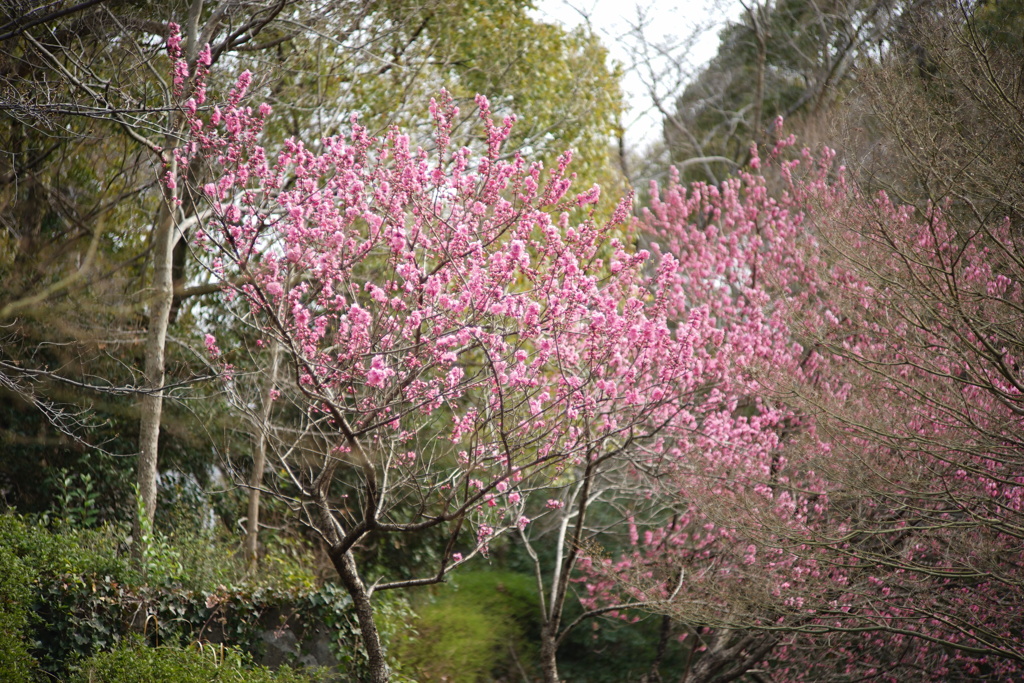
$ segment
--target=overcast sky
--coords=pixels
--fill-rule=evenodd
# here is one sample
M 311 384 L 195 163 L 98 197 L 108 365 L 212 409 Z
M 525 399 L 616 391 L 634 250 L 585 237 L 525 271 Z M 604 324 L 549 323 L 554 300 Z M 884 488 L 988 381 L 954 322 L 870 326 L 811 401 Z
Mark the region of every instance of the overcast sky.
M 641 74 L 633 68 L 636 39 L 630 36 L 632 31 L 639 23 L 644 22 L 644 35 L 648 43 L 663 46 L 674 46 L 674 54 L 679 57 L 684 55 L 691 68 L 708 61 L 716 53 L 718 42 L 717 34 L 724 22 L 739 15 L 739 6 L 736 0 L 692 0 L 688 2 L 665 0 L 539 0 L 536 16 L 542 20 L 562 24 L 571 28 L 587 23 L 608 48 L 612 58 L 620 62 L 626 69 L 623 87 L 628 110 L 625 121 L 627 145 L 636 150 L 660 136 L 661 120 L 652 109 L 650 96 Z M 670 78 L 662 78 L 659 85 L 665 92 L 673 85 Z M 700 37 L 686 45 L 681 43 L 695 36 Z M 661 68 L 666 68 L 667 62 L 662 61 Z

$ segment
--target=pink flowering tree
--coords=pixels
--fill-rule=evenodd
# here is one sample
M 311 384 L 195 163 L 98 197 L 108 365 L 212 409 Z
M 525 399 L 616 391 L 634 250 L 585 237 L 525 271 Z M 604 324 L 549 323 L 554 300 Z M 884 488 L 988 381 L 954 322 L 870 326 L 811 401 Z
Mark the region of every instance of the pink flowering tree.
M 690 653 L 687 680 L 731 680 L 754 668 L 785 680 L 905 680 L 935 677 L 1008 679 L 1019 677 L 1024 647 L 1020 635 L 1020 411 L 1020 239 L 1009 222 L 991 218 L 966 230 L 954 207 L 912 209 L 864 197 L 833 171 L 829 153 L 817 160 L 805 152 L 801 159 L 777 165 L 778 191 L 754 173 L 718 187 L 671 185 L 655 195 L 643 222 L 658 246 L 651 249 L 654 263 L 666 252 L 683 264 L 675 284 L 687 309 L 705 304 L 724 335 L 721 353 L 736 353 L 731 395 L 743 397 L 736 411 L 775 426 L 776 444 L 738 449 L 736 459 L 712 447 L 676 455 L 677 475 L 660 483 L 675 487 L 679 511 L 670 524 L 632 534 L 630 550 L 616 557 L 588 557 L 585 603 L 591 608 L 657 595 L 655 606 L 681 623 L 679 636 Z
M 1021 235 L 1006 217 L 976 213 L 970 206 L 899 206 L 883 195 L 866 198 L 854 188 L 835 189 L 818 182 L 794 189 L 798 199 L 816 206 L 821 248 L 831 263 L 823 293 L 828 306 L 794 302 L 786 310 L 794 328 L 831 382 L 806 383 L 774 376 L 772 386 L 814 417 L 822 445 L 812 449 L 813 463 L 831 482 L 832 522 L 819 532 L 816 547 L 828 549 L 832 562 L 844 565 L 851 589 L 820 607 L 816 621 L 851 634 L 870 624 L 875 632 L 870 648 L 861 639 L 848 637 L 836 653 L 851 671 L 871 669 L 894 680 L 906 680 L 909 671 L 924 669 L 944 678 L 1017 679 L 1024 666 L 1024 641 L 1018 607 L 1024 597 L 1024 577 L 1020 572 L 1024 457 L 1020 439 L 1024 385 L 1018 360 L 1024 346 L 1024 330 L 1019 313 L 1022 302 Z
M 817 299 L 817 266 L 799 244 L 805 229 L 803 208 L 773 197 L 755 154 L 752 170 L 718 186 L 699 183 L 686 187 L 673 178 L 665 188 L 652 187 L 650 206 L 642 213 L 642 228 L 653 258 L 668 275 L 659 285 L 671 319 L 685 319 L 700 309 L 723 337 L 716 353 L 722 369 L 716 387 L 721 409 L 707 414 L 686 438 L 666 438 L 656 477 L 650 479 L 644 499 L 661 501 L 671 514 L 630 518 L 627 549 L 612 556 L 591 553 L 581 564 L 583 605 L 591 611 L 642 603 L 671 617 L 663 624 L 663 642 L 672 636 L 687 650 L 687 680 L 730 680 L 761 664 L 781 640 L 776 630 L 758 628 L 800 608 L 805 591 L 822 577 L 814 557 L 800 558 L 783 548 L 808 531 L 826 513 L 826 484 L 807 464 L 805 454 L 793 447 L 794 435 L 813 436 L 813 423 L 766 391 L 764 376 L 768 369 L 794 377 L 814 376 L 778 302 L 784 298 Z
M 681 321 L 670 319 L 668 300 L 656 295 L 671 269 L 647 273 L 648 252 L 631 250 L 615 236 L 625 230 L 631 204 L 627 198 L 602 225 L 586 215 L 600 191 L 571 194 L 567 153 L 551 171 L 501 150 L 514 121 L 492 122 L 486 98 L 476 100 L 487 135 L 481 155 L 448 146 L 457 111 L 445 93 L 429 107 L 437 128 L 435 151 L 414 150 L 400 130 L 375 139 L 353 119 L 350 133 L 308 145 L 291 139 L 273 156 L 256 143 L 270 107 L 243 104 L 250 77 L 244 73 L 225 101 L 204 113 L 197 98 L 184 104 L 191 135 L 174 153 L 180 167 L 204 163 L 215 180 L 198 189 L 211 208 L 196 241 L 241 323 L 252 329 L 257 345 L 280 355 L 279 368 L 265 395 L 282 406 L 266 413 L 290 418 L 286 425 L 268 428 L 269 452 L 289 486 L 280 490 L 322 540 L 340 579 L 353 601 L 374 682 L 389 679 L 388 667 L 370 599 L 378 591 L 435 583 L 504 534 L 530 528 L 527 504 L 541 493 L 540 512 L 559 508 L 550 491 L 583 480 L 605 462 L 647 458 L 662 450 L 662 435 L 690 430 L 710 405 L 723 405 L 713 385 L 719 372 L 713 351 L 722 337 L 700 310 Z M 411 577 L 368 579 L 354 552 L 357 546 L 387 535 L 426 539 L 435 545 L 436 562 Z M 225 367 L 226 387 L 237 392 L 244 369 Z M 206 337 L 210 354 L 220 356 L 216 334 Z
M 821 489 L 813 473 L 794 477 L 801 464 L 788 461 L 783 452 L 783 434 L 800 424 L 795 412 L 766 399 L 755 368 L 776 367 L 801 372 L 800 348 L 789 335 L 781 311 L 775 310 L 764 273 L 772 270 L 780 287 L 802 285 L 814 277 L 792 249 L 765 254 L 763 233 L 785 245 L 800 229 L 784 208 L 769 198 L 763 177 L 747 174 L 718 188 L 699 184 L 688 190 L 672 183 L 661 196 L 654 187 L 652 205 L 644 220 L 651 253 L 649 295 L 669 328 L 699 323 L 715 332 L 691 352 L 700 381 L 689 394 L 672 397 L 682 413 L 664 426 L 653 441 L 625 458 L 601 458 L 576 466 L 548 518 L 520 534 L 535 567 L 542 605 L 542 652 L 547 680 L 555 680 L 555 652 L 571 631 L 585 619 L 605 614 L 632 620 L 638 609 L 678 613 L 685 604 L 695 626 L 749 624 L 735 612 L 741 600 L 761 615 L 791 598 L 762 577 L 765 564 L 771 560 L 775 578 L 791 574 L 792 562 L 776 550 L 761 549 L 741 527 L 753 524 L 803 528 L 807 498 L 802 491 Z M 749 659 L 742 671 L 756 663 L 778 640 L 773 634 L 755 638 L 723 628 L 713 633 L 722 639 L 719 658 L 732 669 Z M 562 620 L 566 596 L 575 593 L 582 601 L 583 613 L 567 623 Z M 555 549 L 552 566 L 544 567 L 538 544 Z M 604 550 L 618 546 L 631 549 L 621 554 Z M 715 660 L 705 656 L 700 665 L 707 667 Z M 810 514 L 820 514 L 823 508 L 817 503 Z

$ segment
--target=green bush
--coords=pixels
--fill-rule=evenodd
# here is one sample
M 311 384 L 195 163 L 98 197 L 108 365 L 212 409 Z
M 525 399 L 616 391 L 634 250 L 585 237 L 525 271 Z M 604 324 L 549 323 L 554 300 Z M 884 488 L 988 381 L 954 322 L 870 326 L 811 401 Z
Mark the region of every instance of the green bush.
M 146 647 L 143 643 L 137 641 L 117 647 L 113 651 L 96 654 L 85 661 L 68 683 L 204 683 L 219 682 L 242 683 L 307 683 L 325 679 L 315 674 L 296 672 L 286 667 L 274 671 L 253 665 L 248 657 L 236 650 L 209 646 L 204 648 L 194 647 L 179 649 L 168 647 Z
M 359 629 L 346 591 L 331 583 L 319 587 L 303 563 L 275 545 L 260 574 L 247 575 L 230 537 L 202 527 L 169 536 L 159 534 L 142 572 L 131 569 L 123 542 L 128 529 L 108 526 L 79 531 L 64 523 L 52 528 L 9 512 L 0 514 L 0 681 L 28 681 L 43 674 L 49 680 L 63 680 L 97 653 L 119 648 L 126 638 L 141 634 L 148 645 L 178 648 L 202 641 L 221 642 L 253 657 L 298 664 L 324 645 L 331 648 L 341 674 L 356 681 L 364 674 L 366 657 L 360 646 Z M 383 637 L 398 639 L 411 618 L 407 603 L 399 597 L 378 601 L 377 608 Z M 268 651 L 264 635 L 269 631 L 289 631 L 296 639 L 294 650 Z
M 77 531 L 65 528 L 58 532 L 51 532 L 41 525 L 32 523 L 21 517 L 8 512 L 0 514 L 0 681 L 28 681 L 38 664 L 32 653 L 45 614 L 50 610 L 41 601 L 42 587 L 54 584 L 60 576 L 103 576 L 113 582 L 129 577 L 127 562 L 116 557 L 112 538 L 107 530 Z
M 365 654 L 359 648 L 358 627 L 347 594 L 332 583 L 312 591 L 281 591 L 270 588 L 221 588 L 210 592 L 163 587 L 135 586 L 68 576 L 64 580 L 37 585 L 40 621 L 34 632 L 41 667 L 59 680 L 95 653 L 118 647 L 126 638 L 140 634 L 148 645 L 180 648 L 196 643 L 222 643 L 259 659 L 267 654 L 264 636 L 270 630 L 290 631 L 295 638 L 295 650 L 284 655 L 285 661 L 296 665 L 320 643 L 330 647 L 341 670 L 352 680 L 359 680 L 365 669 Z
M 239 539 L 223 529 L 215 528 L 185 529 L 169 533 L 149 534 L 143 565 L 144 582 L 151 587 L 164 586 L 193 591 L 215 591 L 221 586 L 255 589 L 272 587 L 281 591 L 314 590 L 318 581 L 302 555 L 306 548 L 293 548 L 281 542 L 268 543 L 273 552 L 268 552 L 256 573 L 249 573 L 242 555 L 239 551 Z
M 0 514 L 0 547 L 5 548 L 18 558 L 39 577 L 67 575 L 89 575 L 108 576 L 117 581 L 129 580 L 130 574 L 127 560 L 118 556 L 116 551 L 119 533 L 117 529 L 106 527 L 90 530 L 76 530 L 65 526 L 56 531 L 50 531 L 45 526 L 33 523 L 18 515 L 6 512 Z
M 152 644 L 184 645 L 210 636 L 212 630 L 229 643 L 258 654 L 263 643 L 259 635 L 267 625 L 261 621 L 268 611 L 283 610 L 294 616 L 304 599 L 320 600 L 323 609 L 309 611 L 309 619 L 288 618 L 301 633 L 308 621 L 334 611 L 343 596 L 321 597 L 308 581 L 299 581 L 296 590 L 281 581 L 269 582 L 263 576 L 248 580 L 228 541 L 215 538 L 212 532 L 198 532 L 160 539 L 161 554 L 151 553 L 146 573 L 156 585 L 143 585 L 139 572 L 132 569 L 122 547 L 128 529 L 108 526 L 89 530 L 75 529 L 63 522 L 51 527 L 8 512 L 0 514 L 0 682 L 28 680 L 33 670 L 40 670 L 58 680 L 79 662 L 98 652 L 113 648 L 131 631 L 143 631 Z M 339 649 L 354 648 L 355 635 L 351 629 L 338 631 Z
M 27 642 L 31 597 L 30 585 L 34 577 L 32 570 L 16 556 L 12 550 L 0 542 L 0 680 L 13 683 L 29 682 L 36 665 L 35 660 L 30 656 Z
M 416 626 L 418 637 L 410 638 L 399 644 L 399 659 L 404 667 L 426 680 L 445 680 L 454 683 L 473 683 L 490 680 L 496 677 L 519 678 L 518 665 L 529 669 L 537 657 L 529 642 L 537 642 L 537 604 L 535 584 L 528 576 L 511 572 L 470 572 L 457 575 L 453 585 L 443 587 L 432 601 L 420 608 Z
M 112 644 L 111 629 L 107 628 L 105 637 L 92 637 L 90 624 L 84 624 L 72 634 L 51 627 L 51 623 L 74 623 L 75 615 L 64 601 L 51 602 L 48 598 L 54 595 L 64 596 L 78 588 L 95 593 L 95 582 L 87 583 L 83 577 L 101 577 L 104 582 L 115 585 L 130 578 L 127 561 L 116 556 L 116 531 L 106 528 L 90 530 L 75 530 L 65 525 L 54 531 L 9 512 L 0 514 L 0 681 L 27 681 L 40 665 L 45 672 L 64 665 L 54 661 L 54 653 L 47 642 L 60 642 L 60 655 L 91 652 L 98 642 L 102 645 Z M 103 631 L 104 625 L 93 618 L 96 626 Z M 83 633 L 91 633 L 84 641 Z

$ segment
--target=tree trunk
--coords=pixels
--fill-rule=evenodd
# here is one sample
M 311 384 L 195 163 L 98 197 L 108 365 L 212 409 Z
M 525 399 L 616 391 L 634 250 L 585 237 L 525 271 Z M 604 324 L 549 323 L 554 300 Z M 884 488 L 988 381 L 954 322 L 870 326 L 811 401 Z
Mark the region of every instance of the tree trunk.
M 659 683 L 663 680 L 660 672 L 661 666 L 667 652 L 672 629 L 672 619 L 667 615 L 663 615 L 660 626 L 659 639 L 657 647 L 656 654 L 646 679 L 650 683 Z
M 140 409 L 139 456 L 137 471 L 137 485 L 142 507 L 137 511 L 133 527 L 133 558 L 140 560 L 143 553 L 143 529 L 152 529 L 157 499 L 158 449 L 164 395 L 166 339 L 174 302 L 174 248 L 179 237 L 175 217 L 178 207 L 177 186 L 182 182 L 173 149 L 178 143 L 176 132 L 180 129 L 183 120 L 177 111 L 168 114 L 168 124 L 164 138 L 161 174 L 159 181 L 163 197 L 153 232 L 153 270 L 152 293 L 150 299 L 144 366 L 144 389 Z M 198 53 L 198 22 L 202 12 L 204 0 L 192 0 L 186 24 L 186 55 L 191 62 Z
M 255 426 L 254 434 L 255 438 L 254 459 L 249 480 L 249 496 L 244 553 L 248 571 L 253 572 L 257 568 L 258 559 L 259 504 L 266 457 L 267 433 L 273 401 L 272 392 L 274 391 L 279 361 L 280 347 L 276 341 L 271 341 L 271 356 L 265 384 L 261 393 L 262 403 L 259 421 Z
M 762 139 L 764 92 L 766 61 L 766 46 L 763 40 L 759 40 L 758 45 L 757 65 L 755 89 L 755 104 L 752 129 L 755 143 L 760 143 Z
M 541 664 L 544 683 L 556 683 L 560 682 L 557 665 L 557 634 L 552 624 L 548 623 L 542 627 L 541 638 Z
M 330 556 L 342 582 L 352 599 L 360 629 L 363 644 L 367 652 L 370 673 L 366 683 L 387 683 L 390 679 L 390 672 L 376 625 L 369 594 L 359 575 L 354 558 L 350 550 L 338 554 L 332 549 Z
M 173 249 L 177 235 L 174 221 L 175 191 L 165 187 L 163 200 L 154 229 L 153 248 L 153 282 L 149 308 L 144 367 L 144 388 L 140 410 L 139 457 L 137 472 L 137 485 L 142 507 L 137 513 L 133 530 L 133 555 L 141 558 L 143 529 L 151 529 L 156 509 L 159 435 L 162 413 L 166 338 L 173 298 L 172 266 L 173 262 Z M 176 176 L 176 168 L 172 157 L 169 173 Z

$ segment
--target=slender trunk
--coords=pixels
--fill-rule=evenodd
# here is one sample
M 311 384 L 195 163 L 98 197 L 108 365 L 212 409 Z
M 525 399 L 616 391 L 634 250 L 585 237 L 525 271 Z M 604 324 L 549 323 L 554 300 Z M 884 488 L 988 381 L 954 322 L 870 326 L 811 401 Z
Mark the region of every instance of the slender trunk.
M 566 541 L 570 517 L 564 514 L 559 527 L 556 544 L 556 554 L 551 585 L 550 605 L 544 616 L 545 620 L 541 632 L 541 665 L 545 683 L 556 683 L 560 680 L 557 665 L 557 654 L 561 632 L 562 618 L 572 572 L 578 556 L 585 527 L 584 523 L 588 510 L 592 484 L 597 473 L 597 464 L 591 459 L 586 466 L 580 486 L 573 496 L 576 506 L 576 519 L 571 538 Z M 563 551 L 567 545 L 568 552 L 563 559 Z
M 671 635 L 672 619 L 667 615 L 663 615 L 660 626 L 659 639 L 655 657 L 652 663 L 651 668 L 646 680 L 652 683 L 659 683 L 663 680 L 660 672 L 661 666 L 667 652 L 668 645 Z
M 255 425 L 255 437 L 254 460 L 249 480 L 249 490 L 248 513 L 244 546 L 244 553 L 248 571 L 253 572 L 257 568 L 258 558 L 259 503 L 266 457 L 267 433 L 272 405 L 280 352 L 279 344 L 275 341 L 271 341 L 271 359 L 262 393 L 262 406 L 258 424 Z
M 626 145 L 624 135 L 624 128 L 620 122 L 618 127 L 617 138 L 620 169 L 627 183 L 631 183 L 630 169 L 628 162 Z
M 366 683 L 387 683 L 390 679 L 390 672 L 376 625 L 369 593 L 359 575 L 354 558 L 350 550 L 339 554 L 332 550 L 330 556 L 342 582 L 352 599 L 360 629 L 362 640 L 368 656 L 369 676 Z
M 766 44 L 764 36 L 758 34 L 758 48 L 756 72 L 755 93 L 755 101 L 753 119 L 753 135 L 755 143 L 760 143 L 762 140 L 762 125 L 764 96 L 766 61 Z
M 153 270 L 152 293 L 150 300 L 144 366 L 144 389 L 140 409 L 139 456 L 137 471 L 137 485 L 142 507 L 137 512 L 133 527 L 133 555 L 138 561 L 143 555 L 143 528 L 152 529 L 157 499 L 158 451 L 163 402 L 166 342 L 174 300 L 174 249 L 179 235 L 175 221 L 178 202 L 176 187 L 181 181 L 176 159 L 172 151 L 177 143 L 176 131 L 180 128 L 183 119 L 173 110 L 168 116 L 168 126 L 164 139 L 163 163 L 161 181 L 163 199 L 154 228 L 153 239 Z M 198 50 L 198 23 L 204 0 L 193 0 L 186 24 L 186 53 L 189 60 L 194 60 Z
M 153 250 L 153 271 L 152 294 L 150 300 L 144 366 L 144 392 L 142 396 L 140 410 L 139 457 L 137 472 L 137 483 L 141 506 L 136 518 L 133 531 L 135 557 L 142 557 L 142 528 L 152 528 L 156 508 L 159 435 L 163 403 L 163 387 L 165 379 L 165 357 L 166 339 L 173 298 L 173 283 L 172 279 L 173 249 L 177 236 L 174 223 L 175 195 L 173 190 L 165 188 L 163 201 L 154 227 Z M 172 159 L 170 173 L 175 174 Z
M 557 627 L 550 623 L 546 623 L 542 628 L 541 637 L 541 665 L 544 683 L 557 683 L 560 681 L 557 664 Z

